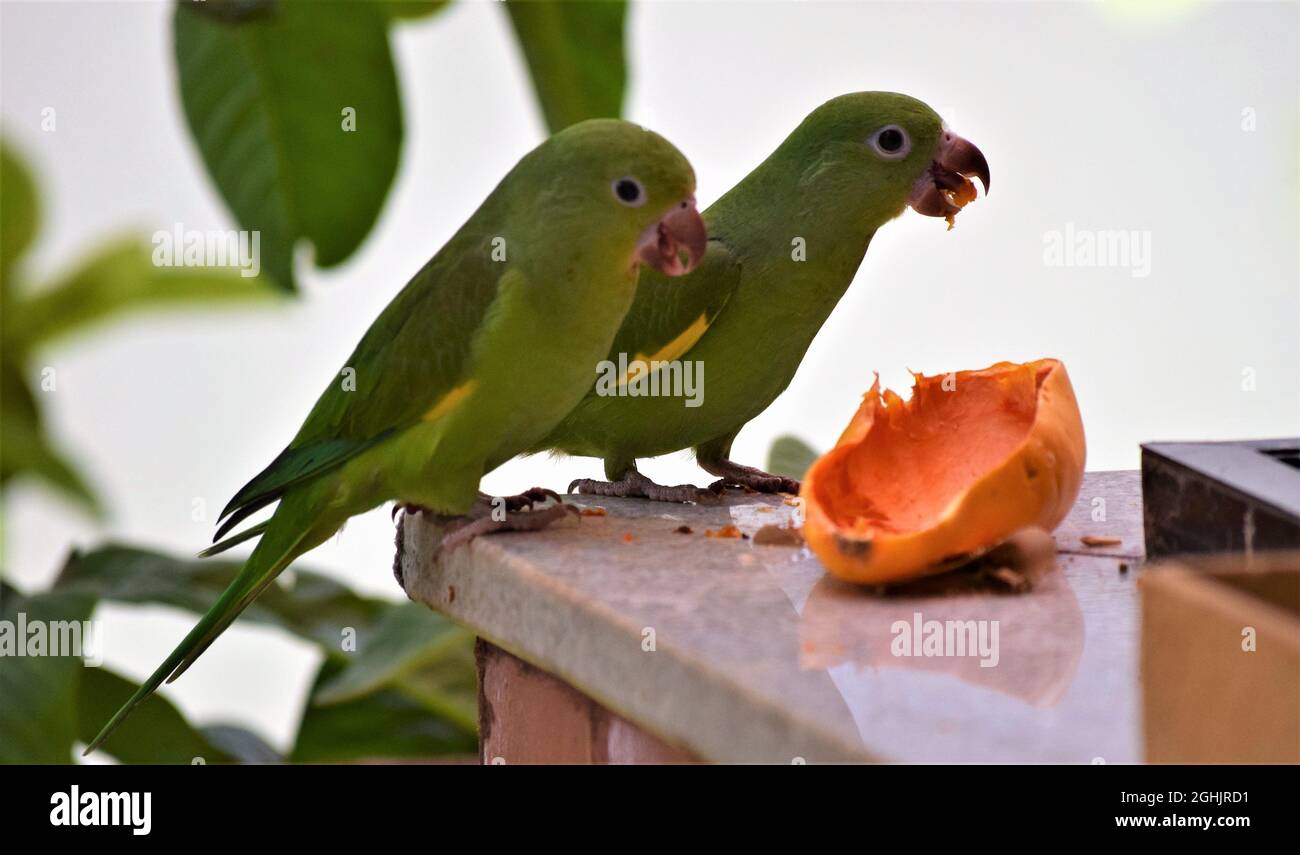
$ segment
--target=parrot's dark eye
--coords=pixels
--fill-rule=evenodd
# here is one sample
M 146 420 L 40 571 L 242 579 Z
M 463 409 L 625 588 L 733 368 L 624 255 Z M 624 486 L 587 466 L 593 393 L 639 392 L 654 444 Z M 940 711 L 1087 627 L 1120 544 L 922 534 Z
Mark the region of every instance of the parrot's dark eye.
M 637 179 L 630 177 L 625 177 L 617 180 L 613 183 L 612 188 L 614 195 L 621 203 L 630 207 L 638 207 L 645 202 L 645 194 L 642 186 Z
M 903 129 L 895 125 L 889 125 L 877 131 L 871 139 L 870 143 L 876 154 L 885 159 L 892 160 L 900 160 L 910 152 L 911 144 L 910 138 Z

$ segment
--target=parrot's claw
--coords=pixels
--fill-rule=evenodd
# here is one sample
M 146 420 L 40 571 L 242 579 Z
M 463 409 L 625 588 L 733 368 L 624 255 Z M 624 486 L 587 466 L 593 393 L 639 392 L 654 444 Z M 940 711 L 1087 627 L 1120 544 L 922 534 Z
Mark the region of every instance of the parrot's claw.
M 708 472 L 720 477 L 709 489 L 719 493 L 727 487 L 739 487 L 761 493 L 786 493 L 797 495 L 800 489 L 800 481 L 768 473 L 756 468 L 734 463 L 728 460 L 707 462 L 700 460 L 700 466 Z
M 408 514 L 423 514 L 428 512 L 427 508 L 409 503 L 395 502 L 390 512 L 390 518 L 395 520 L 400 512 Z
M 465 545 L 478 536 L 507 531 L 525 532 L 541 530 L 569 514 L 579 515 L 578 509 L 570 505 L 559 503 L 541 510 L 522 512 L 508 512 L 503 519 L 497 519 L 493 513 L 475 513 L 455 519 L 450 525 L 450 529 L 437 548 L 436 558 Z
M 402 565 L 402 559 L 404 552 L 404 529 L 405 517 L 397 518 L 397 525 L 395 539 L 395 556 L 392 570 L 394 577 L 401 588 L 405 591 L 404 571 Z M 395 510 L 393 515 L 396 516 Z
M 561 496 L 556 492 L 544 487 L 533 487 L 517 495 L 501 497 L 493 497 L 484 495 L 480 497 L 490 502 L 497 498 L 503 499 L 506 511 L 512 511 L 530 509 L 548 499 L 552 499 L 557 503 L 561 503 Z
M 709 503 L 717 501 L 717 495 L 689 484 L 670 486 L 659 485 L 637 471 L 633 469 L 624 474 L 622 479 L 610 482 L 591 479 L 577 479 L 570 484 L 568 489 L 570 493 L 580 493 L 612 497 L 622 497 L 626 498 L 639 497 L 657 501 L 680 503 Z

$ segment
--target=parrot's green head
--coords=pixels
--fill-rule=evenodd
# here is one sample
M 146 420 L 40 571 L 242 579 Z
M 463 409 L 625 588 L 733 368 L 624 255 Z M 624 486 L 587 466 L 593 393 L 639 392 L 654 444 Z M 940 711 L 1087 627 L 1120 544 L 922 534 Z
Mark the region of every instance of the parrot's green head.
M 977 195 L 969 176 L 979 177 L 987 194 L 990 180 L 988 164 L 978 148 L 946 128 L 941 118 L 927 104 L 905 95 L 886 92 L 861 92 L 839 96 L 816 108 L 783 144 L 778 154 L 783 161 L 800 170 L 800 183 L 829 210 L 857 212 L 870 231 L 901 213 L 908 204 L 919 213 L 949 219 Z
M 624 120 L 596 119 L 578 123 L 555 134 L 521 161 L 519 186 L 527 198 L 522 203 L 549 234 L 547 239 L 572 247 L 587 248 L 582 257 L 625 262 L 628 268 L 644 263 L 669 276 L 685 274 L 694 268 L 706 250 L 707 230 L 695 206 L 695 172 L 680 151 L 658 134 Z

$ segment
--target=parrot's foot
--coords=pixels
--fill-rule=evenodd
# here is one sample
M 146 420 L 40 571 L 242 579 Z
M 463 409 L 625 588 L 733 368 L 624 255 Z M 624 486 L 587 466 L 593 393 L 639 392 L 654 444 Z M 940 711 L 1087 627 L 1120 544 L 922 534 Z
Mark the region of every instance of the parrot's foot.
M 404 571 L 402 565 L 402 559 L 404 551 L 404 529 L 405 517 L 397 518 L 397 523 L 395 539 L 395 556 L 392 570 L 394 577 L 401 588 L 405 591 Z
M 656 501 L 680 503 L 690 503 L 713 502 L 717 500 L 717 495 L 689 484 L 670 486 L 659 485 L 634 469 L 629 469 L 621 480 L 609 482 L 591 479 L 577 479 L 570 484 L 568 489 L 570 493 L 580 493 L 613 497 L 641 497 Z
M 745 488 L 762 493 L 783 493 L 798 494 L 801 485 L 798 480 L 771 474 L 755 468 L 742 465 L 725 459 L 717 461 L 698 461 L 702 469 L 720 478 L 708 488 L 718 493 L 730 486 Z
M 478 496 L 480 504 L 491 507 L 494 500 L 500 498 L 504 503 L 504 509 L 508 512 L 528 509 L 548 499 L 552 499 L 557 503 L 562 502 L 559 494 L 552 490 L 540 487 L 533 487 L 520 494 L 502 497 L 496 497 L 480 492 Z M 410 503 L 395 502 L 391 510 L 391 517 L 395 519 L 402 512 L 409 514 L 424 514 L 429 513 L 429 509 Z
M 390 512 L 390 519 L 397 519 L 399 513 L 412 514 L 423 514 L 428 512 L 427 508 L 409 503 L 395 502 Z
M 554 491 L 543 487 L 533 487 L 520 494 L 501 497 L 495 497 L 480 493 L 480 499 L 489 503 L 498 498 L 504 501 L 505 511 L 516 511 L 526 509 L 532 509 L 534 505 L 539 504 L 548 499 L 553 499 L 557 504 L 562 501 L 560 495 Z
M 523 532 L 540 530 L 571 513 L 578 516 L 578 509 L 570 505 L 558 503 L 541 510 L 522 512 L 508 512 L 499 520 L 494 513 L 478 511 L 452 521 L 447 534 L 439 545 L 437 551 L 438 556 L 462 546 L 479 536 L 505 531 Z

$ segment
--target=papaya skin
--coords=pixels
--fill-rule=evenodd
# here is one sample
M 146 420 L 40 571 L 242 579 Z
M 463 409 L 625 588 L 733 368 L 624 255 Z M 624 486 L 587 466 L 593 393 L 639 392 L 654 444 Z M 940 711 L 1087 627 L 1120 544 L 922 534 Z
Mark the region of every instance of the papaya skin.
M 1065 365 L 1056 360 L 1046 359 L 1024 364 L 1000 363 L 983 370 L 928 377 L 917 376 L 912 400 L 906 402 L 875 382 L 835 447 L 812 465 L 800 489 L 805 513 L 804 538 L 829 572 L 839 578 L 861 584 L 891 584 L 943 572 L 986 552 L 1023 527 L 1036 526 L 1051 532 L 1069 513 L 1081 486 L 1086 454 L 1083 424 Z M 945 377 L 956 382 L 955 390 L 944 391 Z

